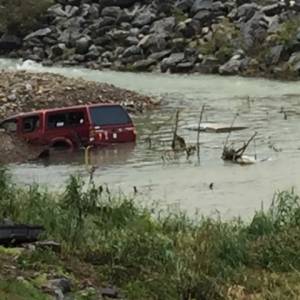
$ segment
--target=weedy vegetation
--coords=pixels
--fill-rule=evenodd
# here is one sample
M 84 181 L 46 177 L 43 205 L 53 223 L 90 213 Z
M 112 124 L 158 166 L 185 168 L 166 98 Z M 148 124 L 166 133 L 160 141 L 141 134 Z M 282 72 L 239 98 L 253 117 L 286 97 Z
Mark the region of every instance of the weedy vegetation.
M 14 184 L 5 169 L 0 170 L 0 219 L 9 218 L 18 223 L 42 224 L 46 230 L 44 238 L 53 239 L 61 243 L 62 247 L 61 253 L 38 250 L 22 253 L 14 263 L 16 269 L 26 273 L 33 269 L 35 273 L 54 272 L 74 277 L 78 282 L 88 276 L 92 282 L 108 282 L 121 288 L 126 299 L 180 299 L 184 300 L 199 299 L 296 299 L 300 291 L 299 279 L 300 275 L 300 204 L 299 197 L 293 190 L 277 193 L 269 210 L 256 212 L 251 222 L 246 223 L 240 219 L 229 221 L 196 216 L 192 218 L 183 213 L 144 208 L 131 199 L 123 195 L 113 196 L 107 188 L 82 181 L 79 177 L 71 176 L 63 193 L 52 193 L 40 186 L 21 187 Z M 2 269 L 0 273 L 0 292 L 7 286 L 10 276 Z M 0 261 L 2 265 L 9 253 L 0 248 Z M 29 280 L 37 289 L 39 280 Z M 9 285 L 9 292 L 14 289 L 15 285 Z M 25 289 L 23 283 L 16 289 Z M 43 299 L 35 295 L 31 299 Z

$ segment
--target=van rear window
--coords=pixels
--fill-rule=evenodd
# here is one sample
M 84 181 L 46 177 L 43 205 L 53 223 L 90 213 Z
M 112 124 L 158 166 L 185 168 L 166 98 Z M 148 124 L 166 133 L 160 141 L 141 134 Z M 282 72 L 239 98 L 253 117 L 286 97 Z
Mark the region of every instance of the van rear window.
M 90 107 L 90 112 L 93 125 L 98 126 L 110 125 L 131 124 L 131 120 L 127 112 L 120 106 L 101 106 L 97 107 Z

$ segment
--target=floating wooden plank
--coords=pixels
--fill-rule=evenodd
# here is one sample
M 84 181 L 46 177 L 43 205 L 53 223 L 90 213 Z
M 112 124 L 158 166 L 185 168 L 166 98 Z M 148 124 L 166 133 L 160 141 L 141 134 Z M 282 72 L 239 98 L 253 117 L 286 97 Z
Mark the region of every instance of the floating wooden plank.
M 225 133 L 227 133 L 233 131 L 238 131 L 247 129 L 249 127 L 242 125 L 236 125 L 232 126 L 227 124 L 219 123 L 214 123 L 209 122 L 205 123 L 201 123 L 200 127 L 200 131 L 203 132 Z M 190 125 L 185 127 L 186 129 L 194 131 L 198 131 L 199 129 L 198 125 Z

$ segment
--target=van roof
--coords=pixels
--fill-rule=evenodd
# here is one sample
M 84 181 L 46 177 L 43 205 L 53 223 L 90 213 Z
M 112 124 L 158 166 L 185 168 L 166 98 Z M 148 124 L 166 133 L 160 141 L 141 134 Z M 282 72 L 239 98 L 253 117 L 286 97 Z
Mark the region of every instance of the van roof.
M 6 118 L 3 120 L 7 120 L 19 117 L 30 116 L 34 114 L 43 114 L 47 112 L 57 112 L 67 110 L 77 109 L 84 108 L 96 107 L 105 106 L 121 106 L 120 104 L 112 103 L 102 103 L 100 104 L 86 104 L 71 106 L 57 108 L 43 109 L 33 111 L 24 113 L 19 113 Z

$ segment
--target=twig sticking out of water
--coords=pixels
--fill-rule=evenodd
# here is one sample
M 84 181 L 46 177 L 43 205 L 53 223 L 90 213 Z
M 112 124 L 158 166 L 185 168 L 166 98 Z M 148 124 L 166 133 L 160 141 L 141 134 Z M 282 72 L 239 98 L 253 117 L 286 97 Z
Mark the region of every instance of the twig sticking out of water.
M 197 149 L 197 153 L 198 163 L 200 163 L 200 128 L 202 121 L 203 116 L 205 108 L 205 104 L 203 104 L 200 115 L 199 120 L 197 134 L 197 146 L 196 144 Z
M 179 110 L 176 111 L 175 122 L 175 127 L 174 127 L 172 143 L 171 147 L 173 151 L 180 150 L 185 150 L 186 148 L 186 144 L 185 139 L 177 135 L 179 119 Z
M 245 144 L 240 148 L 236 150 L 234 148 L 230 148 L 226 146 L 224 147 L 222 155 L 222 159 L 225 160 L 230 160 L 234 162 L 241 158 L 251 142 L 256 137 L 257 133 L 256 131 Z
M 223 152 L 226 147 L 227 149 L 227 146 L 232 130 L 231 130 L 233 127 L 236 120 L 239 115 L 239 113 L 236 113 L 236 114 L 233 119 L 231 124 L 230 129 L 227 136 L 224 144 L 223 150 Z

